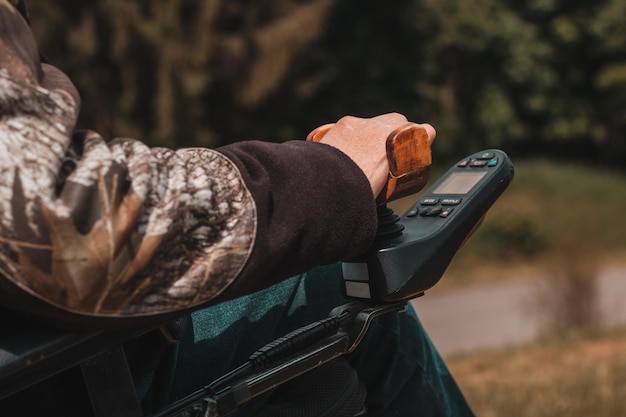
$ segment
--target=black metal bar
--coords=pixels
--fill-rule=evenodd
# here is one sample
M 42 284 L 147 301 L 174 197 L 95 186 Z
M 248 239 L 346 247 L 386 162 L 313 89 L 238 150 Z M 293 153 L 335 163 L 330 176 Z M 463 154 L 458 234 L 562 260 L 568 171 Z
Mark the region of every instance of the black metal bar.
M 87 360 L 81 364 L 84 379 L 92 405 L 95 417 L 141 417 L 142 412 L 123 348 L 119 346 Z

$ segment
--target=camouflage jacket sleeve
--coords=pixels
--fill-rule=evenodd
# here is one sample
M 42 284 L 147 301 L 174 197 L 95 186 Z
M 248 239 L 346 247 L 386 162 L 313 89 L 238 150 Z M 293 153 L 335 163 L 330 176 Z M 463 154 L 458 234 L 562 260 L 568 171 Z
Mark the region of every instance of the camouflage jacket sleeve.
M 0 0 L 0 237 L 0 294 L 9 285 L 64 311 L 88 316 L 117 317 L 151 316 L 196 308 L 209 302 L 253 291 L 292 274 L 364 248 L 375 230 L 373 198 L 366 197 L 369 187 L 346 156 L 324 145 L 304 143 L 278 145 L 251 142 L 215 150 L 150 148 L 135 139 L 116 139 L 107 143 L 94 131 L 74 133 L 80 100 L 70 80 L 56 68 L 39 62 L 36 44 L 27 24 L 6 0 Z M 353 188 L 355 199 L 343 205 L 334 203 L 329 211 L 327 201 L 345 196 L 346 187 Z M 339 165 L 339 174 L 350 178 L 340 186 L 327 171 Z M 293 180 L 317 174 L 323 179 L 304 186 Z M 304 190 L 308 198 L 292 199 L 292 193 Z M 365 213 L 368 220 L 353 218 L 355 213 Z M 303 154 L 307 160 L 321 162 L 302 163 Z

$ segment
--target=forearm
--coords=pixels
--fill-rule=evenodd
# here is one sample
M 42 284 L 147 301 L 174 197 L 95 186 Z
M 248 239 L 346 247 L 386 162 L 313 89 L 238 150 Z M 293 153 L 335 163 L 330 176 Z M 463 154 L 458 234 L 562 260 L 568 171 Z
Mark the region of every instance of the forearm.
M 217 149 L 238 166 L 255 200 L 258 220 L 256 240 L 252 254 L 241 275 L 229 288 L 225 295 L 230 297 L 262 288 L 294 274 L 363 252 L 373 240 L 377 224 L 375 203 L 369 183 L 361 170 L 344 154 L 331 146 L 300 141 L 278 144 L 255 142 L 243 142 Z
M 0 287 L 14 288 L 66 312 L 103 317 L 146 317 L 197 308 L 215 301 L 220 293 L 229 298 L 264 287 L 297 272 L 360 251 L 372 240 L 375 222 L 373 197 L 366 178 L 344 154 L 325 145 L 305 143 L 269 144 L 250 142 L 225 147 L 218 152 L 207 149 L 152 149 L 132 139 L 118 139 L 108 143 L 94 132 L 73 133 L 79 109 L 79 96 L 70 81 L 57 69 L 39 64 L 36 46 L 24 20 L 4 3 L 0 3 L 0 116 L 0 171 L 5 179 L 0 184 L 0 268 L 6 277 Z M 0 299 L 11 297 L 0 289 Z

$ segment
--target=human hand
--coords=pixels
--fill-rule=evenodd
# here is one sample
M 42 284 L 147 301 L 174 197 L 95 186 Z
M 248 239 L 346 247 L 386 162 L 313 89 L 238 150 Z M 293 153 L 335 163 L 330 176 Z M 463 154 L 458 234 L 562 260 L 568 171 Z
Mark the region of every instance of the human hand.
M 307 139 L 328 144 L 340 150 L 352 159 L 361 169 L 369 180 L 374 197 L 378 197 L 386 186 L 389 177 L 390 169 L 386 146 L 386 142 L 389 135 L 401 128 L 405 127 L 409 124 L 405 116 L 397 113 L 390 113 L 371 118 L 361 118 L 350 116 L 344 117 L 334 124 L 322 126 L 312 132 Z M 435 129 L 429 124 L 416 124 L 414 125 L 423 128 L 427 135 L 428 147 L 432 143 L 436 135 Z

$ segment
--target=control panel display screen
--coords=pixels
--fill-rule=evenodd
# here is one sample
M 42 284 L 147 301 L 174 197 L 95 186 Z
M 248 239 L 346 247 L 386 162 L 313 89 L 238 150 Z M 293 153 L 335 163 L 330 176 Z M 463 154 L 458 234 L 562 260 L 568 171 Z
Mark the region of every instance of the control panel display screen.
M 432 191 L 433 194 L 467 194 L 488 172 L 484 170 L 478 171 L 452 172 L 437 188 Z

